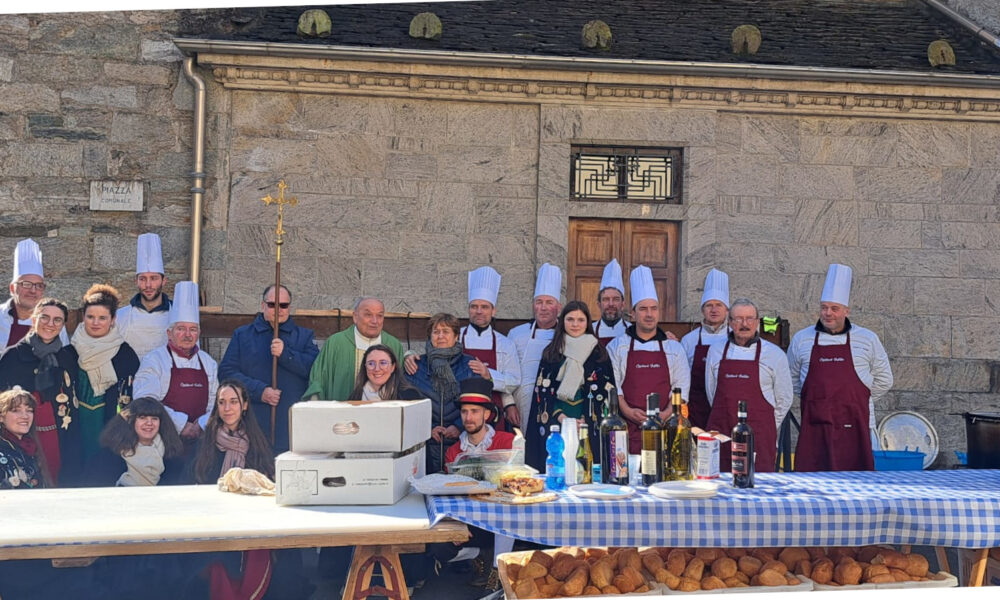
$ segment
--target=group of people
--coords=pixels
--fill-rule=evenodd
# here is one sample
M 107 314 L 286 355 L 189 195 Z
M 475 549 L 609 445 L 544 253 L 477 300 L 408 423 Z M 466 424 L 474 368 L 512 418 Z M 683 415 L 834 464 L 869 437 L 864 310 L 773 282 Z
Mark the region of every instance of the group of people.
M 759 308 L 746 297 L 730 302 L 728 275 L 714 268 L 704 280 L 700 325 L 679 340 L 659 327 L 660 301 L 651 270 L 642 264 L 630 271 L 628 309 L 622 267 L 613 259 L 604 270 L 597 299 L 602 314 L 593 320 L 587 302 L 576 299 L 561 303 L 562 270 L 546 262 L 539 268 L 533 298 L 533 319 L 503 334 L 493 328 L 501 275 L 488 265 L 468 273 L 468 326 L 444 312 L 429 318 L 423 352 L 408 350 L 384 328 L 385 306 L 377 297 L 361 297 L 354 306 L 352 325 L 317 346 L 312 331 L 295 324 L 291 316 L 292 292 L 285 286 L 265 288 L 255 320 L 236 330 L 219 363 L 200 347 L 199 287 L 191 281 L 177 282 L 172 300 L 163 290 L 166 283 L 159 237 L 147 232 L 137 239 L 136 293 L 123 308 L 116 289 L 94 284 L 81 299 L 82 322 L 70 339 L 65 328 L 70 308 L 46 295 L 41 252 L 34 240 L 21 240 L 15 251 L 9 300 L 0 307 L 0 475 L 0 488 L 209 483 L 233 466 L 253 468 L 273 478 L 275 455 L 289 449 L 288 412 L 297 400 L 344 400 L 431 399 L 433 419 L 426 455 L 428 472 L 440 471 L 459 454 L 511 447 L 514 427 L 524 434 L 526 463 L 542 471 L 549 426 L 570 417 L 587 423 L 594 438 L 613 398 L 628 424 L 630 452 L 638 453 L 648 394 L 659 393 L 661 419 L 670 416 L 670 390 L 680 388 L 694 426 L 728 432 L 736 422 L 736 402 L 745 399 L 756 438 L 756 470 L 774 471 L 777 433 L 797 394 L 801 398 L 802 424 L 796 451 L 796 470 L 872 470 L 873 405 L 893 384 L 887 355 L 875 334 L 849 322 L 851 271 L 846 265 L 829 265 L 816 325 L 796 333 L 787 352 L 760 337 Z

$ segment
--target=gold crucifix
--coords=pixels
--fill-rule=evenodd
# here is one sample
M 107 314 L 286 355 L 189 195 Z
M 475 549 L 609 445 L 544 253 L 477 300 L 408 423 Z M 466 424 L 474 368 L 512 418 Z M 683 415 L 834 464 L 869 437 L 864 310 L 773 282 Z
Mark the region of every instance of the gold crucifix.
M 267 205 L 278 204 L 278 217 L 277 226 L 275 231 L 276 237 L 275 241 L 277 248 L 277 259 L 280 263 L 281 246 L 283 243 L 283 235 L 286 233 L 283 228 L 283 210 L 285 205 L 295 206 L 298 200 L 294 197 L 286 199 L 285 192 L 288 187 L 284 180 L 280 180 L 277 186 L 279 190 L 278 198 L 274 198 L 269 194 L 261 200 Z

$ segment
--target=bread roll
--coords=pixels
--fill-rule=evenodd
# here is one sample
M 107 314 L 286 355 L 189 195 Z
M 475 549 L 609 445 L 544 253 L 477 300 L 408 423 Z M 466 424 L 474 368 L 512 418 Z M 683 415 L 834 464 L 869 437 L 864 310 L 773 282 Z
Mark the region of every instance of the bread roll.
M 634 591 L 637 586 L 635 586 L 631 578 L 621 574 L 614 576 L 612 585 L 617 588 L 623 593 L 630 593 Z
M 764 563 L 761 567 L 760 571 L 768 570 L 772 570 L 777 572 L 782 575 L 786 574 L 788 570 L 787 566 L 782 562 L 778 560 L 772 560 Z
M 726 555 L 721 549 L 713 548 L 700 548 L 695 550 L 695 557 L 700 558 L 706 566 L 709 566 L 717 559 Z
M 608 555 L 606 550 L 602 548 L 587 548 L 585 551 L 585 558 L 589 561 L 598 559 Z
M 794 575 L 790 573 L 786 573 L 785 577 L 786 579 L 787 585 L 793 586 L 801 584 L 801 580 Z
M 701 589 L 704 590 L 726 589 L 726 585 L 723 580 L 713 575 L 708 575 L 701 580 Z
M 862 572 L 860 565 L 852 559 L 845 557 L 834 569 L 833 580 L 843 585 L 856 585 L 860 583 Z
M 734 560 L 738 560 L 739 558 L 748 554 L 748 550 L 741 548 L 731 548 L 725 550 L 726 555 Z
M 758 559 L 761 563 L 765 563 L 771 560 L 775 560 L 776 556 L 773 552 L 767 549 L 761 548 L 755 548 L 750 551 L 750 556 Z
M 830 559 L 835 563 L 839 563 L 841 559 L 846 556 L 855 559 L 857 551 L 854 547 L 835 547 L 834 548 L 830 548 L 827 554 Z
M 658 571 L 665 568 L 663 560 L 655 550 L 648 550 L 640 553 L 642 564 L 650 574 L 654 574 Z
M 627 577 L 632 583 L 634 588 L 638 588 L 646 584 L 646 580 L 639 570 L 629 566 L 627 566 L 621 569 L 620 575 Z
M 873 577 L 880 575 L 890 575 L 889 568 L 882 564 L 878 565 L 871 565 L 866 568 L 863 568 L 862 573 L 862 581 L 866 582 L 870 582 Z
M 620 551 L 616 554 L 617 564 L 619 571 L 626 566 L 629 566 L 637 570 L 642 569 L 642 563 L 637 548 L 628 548 Z
M 543 577 L 549 573 L 547 567 L 540 562 L 532 560 L 520 570 L 519 579 L 533 579 Z
M 534 580 L 529 578 L 517 580 L 513 587 L 514 594 L 520 599 L 529 599 L 542 597 L 540 592 Z
M 679 591 L 686 592 L 697 591 L 701 590 L 701 586 L 700 579 L 695 579 L 688 577 L 681 577 L 680 582 L 678 589 Z
M 506 571 L 509 581 L 513 583 L 513 582 L 518 580 L 518 575 L 521 569 L 522 569 L 522 565 L 515 563 L 508 563 L 506 566 Z
M 871 560 L 872 565 L 884 564 L 889 567 L 907 570 L 909 563 L 907 556 L 894 550 L 882 548 Z
M 571 597 L 581 595 L 589 580 L 589 570 L 586 565 L 580 564 L 569 576 L 559 591 L 560 595 Z M 579 564 L 583 561 L 577 561 Z
M 539 592 L 543 597 L 548 598 L 559 596 L 564 582 L 556 581 L 554 582 L 548 582 L 538 586 Z
M 731 577 L 724 580 L 723 581 L 728 588 L 733 588 L 748 587 L 748 584 L 743 582 L 739 578 L 735 577 Z
M 601 591 L 599 588 L 589 585 L 584 588 L 582 595 L 587 596 L 592 596 L 601 595 Z
M 687 562 L 691 558 L 687 553 L 680 549 L 675 549 L 668 554 L 665 568 L 677 576 L 681 576 L 686 568 Z
M 680 581 L 680 577 L 676 575 L 664 568 L 656 572 L 654 575 L 658 582 L 665 585 L 671 590 L 675 590 L 679 587 Z
M 913 578 L 905 571 L 898 569 L 890 568 L 890 573 L 897 582 L 909 581 Z
M 744 584 L 749 585 L 750 581 L 750 576 L 740 571 L 736 571 L 735 578 L 739 580 Z
M 923 555 L 911 553 L 911 554 L 906 555 L 907 565 L 903 570 L 912 577 L 922 577 L 927 576 L 929 569 L 929 565 L 927 560 Z M 891 567 L 893 565 L 887 565 Z
M 551 565 L 553 561 L 553 557 L 543 551 L 539 550 L 535 550 L 530 554 L 529 562 L 534 562 L 538 563 L 542 565 L 546 568 L 546 572 Z
M 824 557 L 813 562 L 810 579 L 819 584 L 827 584 L 833 580 L 834 566 L 832 560 Z
M 803 548 L 787 547 L 780 552 L 777 559 L 786 565 L 788 571 L 792 571 L 800 560 L 809 560 L 809 553 Z
M 737 562 L 731 558 L 727 557 L 717 558 L 712 564 L 711 567 L 712 576 L 713 575 L 723 580 L 734 576 L 738 569 Z
M 812 567 L 812 563 L 808 559 L 804 559 L 799 561 L 796 565 L 793 572 L 797 575 L 802 575 L 808 578 L 811 578 Z
M 867 562 L 871 563 L 872 559 L 881 551 L 885 549 L 883 547 L 872 545 L 861 547 L 855 557 L 858 562 Z
M 585 562 L 575 558 L 571 555 L 567 554 L 560 554 L 554 561 L 548 573 L 560 581 L 564 581 L 580 566 Z
M 762 561 L 755 557 L 751 556 L 744 556 L 738 559 L 738 568 L 740 572 L 744 573 L 748 576 L 751 577 L 755 575 L 759 572 L 762 565 Z
M 593 585 L 601 589 L 612 584 L 614 574 L 613 559 L 607 556 L 605 556 L 594 563 L 589 569 L 590 579 Z
M 773 569 L 764 569 L 755 577 L 758 579 L 759 585 L 770 586 L 780 586 L 787 585 L 787 581 L 784 574 Z
M 699 558 L 695 557 L 690 560 L 684 570 L 682 576 L 691 578 L 700 582 L 704 571 L 704 562 Z
M 604 595 L 619 595 L 623 592 L 613 585 L 609 585 L 601 588 L 601 593 Z

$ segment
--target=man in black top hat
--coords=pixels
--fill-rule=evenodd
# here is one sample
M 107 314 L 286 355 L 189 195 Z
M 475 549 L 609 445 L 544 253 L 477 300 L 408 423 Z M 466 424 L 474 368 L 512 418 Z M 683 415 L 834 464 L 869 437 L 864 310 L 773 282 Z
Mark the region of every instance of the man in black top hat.
M 511 449 L 514 438 L 513 434 L 502 431 L 496 431 L 491 424 L 497 420 L 496 408 L 492 401 L 493 383 L 481 377 L 473 377 L 460 381 L 460 396 L 459 400 L 464 431 L 460 434 L 459 441 L 449 448 L 445 456 L 445 463 L 452 463 L 460 453 L 476 454 L 487 451 Z

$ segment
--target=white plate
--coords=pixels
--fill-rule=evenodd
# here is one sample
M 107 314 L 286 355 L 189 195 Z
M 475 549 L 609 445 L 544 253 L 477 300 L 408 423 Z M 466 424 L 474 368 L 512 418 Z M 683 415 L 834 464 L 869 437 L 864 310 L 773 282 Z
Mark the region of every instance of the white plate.
M 409 478 L 411 485 L 417 492 L 427 495 L 454 495 L 487 494 L 496 489 L 495 484 L 479 481 L 470 477 L 454 474 L 435 473 L 421 478 Z
M 883 418 L 878 427 L 878 438 L 882 450 L 898 451 L 907 450 L 924 453 L 923 469 L 929 467 L 937 457 L 939 450 L 939 442 L 938 435 L 932 424 L 924 417 L 918 413 L 907 411 L 896 411 Z
M 622 486 L 611 484 L 582 484 L 571 486 L 567 491 L 579 497 L 591 499 L 614 500 L 627 498 L 635 494 L 635 489 L 628 486 Z
M 648 489 L 650 493 L 658 497 L 669 499 L 682 499 L 686 498 L 693 499 L 708 498 L 716 496 L 720 483 L 712 481 L 670 481 L 666 482 L 662 482 L 651 485 Z

